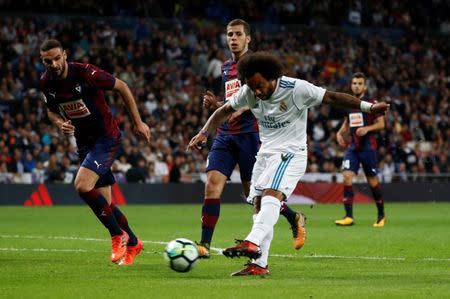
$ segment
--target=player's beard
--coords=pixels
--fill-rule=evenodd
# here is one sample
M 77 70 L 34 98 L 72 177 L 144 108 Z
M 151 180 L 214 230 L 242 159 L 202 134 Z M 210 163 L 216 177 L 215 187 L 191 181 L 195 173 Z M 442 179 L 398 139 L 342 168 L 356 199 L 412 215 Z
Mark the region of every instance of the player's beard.
M 65 72 L 66 68 L 66 63 L 64 62 L 61 67 L 60 69 L 50 69 L 50 72 L 53 78 L 58 78 L 58 79 L 62 77 Z

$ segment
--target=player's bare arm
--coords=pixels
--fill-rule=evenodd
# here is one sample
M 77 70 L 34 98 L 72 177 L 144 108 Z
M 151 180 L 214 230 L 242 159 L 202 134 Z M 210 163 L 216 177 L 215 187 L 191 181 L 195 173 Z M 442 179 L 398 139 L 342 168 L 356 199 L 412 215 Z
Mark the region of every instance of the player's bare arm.
M 130 89 L 126 83 L 120 79 L 116 78 L 114 87 L 113 89 L 119 92 L 131 116 L 132 121 L 134 128 L 135 134 L 144 140 L 150 143 L 150 130 L 147 124 L 142 121 L 135 101 Z
M 370 132 L 379 131 L 384 129 L 385 127 L 385 121 L 383 116 L 378 116 L 380 117 L 377 117 L 372 125 L 368 126 L 361 127 L 356 130 L 356 134 L 359 136 L 363 136 Z
M 75 131 L 75 127 L 71 124 L 71 120 L 66 120 L 60 115 L 51 111 L 52 110 L 47 109 L 47 114 L 51 122 L 55 125 L 66 135 L 73 135 Z
M 325 94 L 323 99 L 323 103 L 332 105 L 332 106 L 344 108 L 359 109 L 363 112 L 370 113 L 377 113 L 384 114 L 389 108 L 389 104 L 382 102 L 373 104 L 365 101 L 362 101 L 351 95 L 344 93 L 335 92 L 327 90 Z
M 349 131 L 349 127 L 348 118 L 346 117 L 342 125 L 336 134 L 336 138 L 338 143 L 341 147 L 346 147 L 346 143 L 344 137 L 348 132 Z
M 223 106 L 225 102 L 224 101 L 220 101 L 212 92 L 208 90 L 204 96 L 203 99 L 203 105 L 206 109 L 207 108 L 217 109 Z M 239 116 L 246 111 L 251 110 L 247 107 L 244 107 L 233 113 L 228 120 L 230 122 L 234 121 Z
M 228 102 L 221 107 L 216 110 L 209 118 L 204 126 L 197 135 L 192 138 L 187 148 L 187 151 L 194 149 L 200 149 L 202 145 L 206 143 L 208 136 L 214 132 L 219 126 L 221 124 L 227 120 L 235 111 Z

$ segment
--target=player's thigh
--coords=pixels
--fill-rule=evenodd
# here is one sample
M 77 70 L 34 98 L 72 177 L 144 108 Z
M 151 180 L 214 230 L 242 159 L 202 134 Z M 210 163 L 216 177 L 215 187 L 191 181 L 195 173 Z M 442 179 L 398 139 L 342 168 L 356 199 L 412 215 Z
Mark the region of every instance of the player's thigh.
M 235 151 L 237 154 L 237 162 L 239 166 L 241 181 L 250 181 L 252 176 L 253 167 L 256 161 L 256 156 L 258 152 L 260 146 L 259 133 L 246 133 L 244 134 L 235 135 L 233 138 L 236 147 Z
M 359 159 L 361 163 L 366 176 L 367 177 L 376 177 L 378 173 L 377 159 L 377 155 L 375 151 L 373 150 L 367 150 L 369 151 L 364 151 L 360 153 L 359 154 Z
M 367 181 L 370 187 L 372 188 L 376 187 L 379 183 L 379 181 L 378 176 L 367 176 Z
M 120 139 L 104 138 L 99 138 L 94 145 L 87 150 L 84 149 L 80 154 L 81 166 L 77 174 L 75 181 L 76 190 L 90 188 L 88 191 L 95 187 L 102 187 L 106 185 L 111 185 L 115 182 L 111 172 L 111 166 L 118 153 L 120 145 Z M 99 178 L 103 179 L 107 182 L 99 186 L 96 184 Z M 97 174 L 95 176 L 91 173 Z
M 237 161 L 235 153 L 233 151 L 234 149 L 232 145 L 228 136 L 222 137 L 219 136 L 214 140 L 213 145 L 208 155 L 206 169 L 207 173 L 214 170 L 219 172 L 225 176 L 225 177 L 229 179 L 236 165 Z
M 347 172 L 352 172 L 355 174 L 357 174 L 359 170 L 360 161 L 359 160 L 358 154 L 354 150 L 348 149 L 344 154 L 344 156 L 342 164 L 342 171 L 344 172 L 349 171 Z
M 265 190 L 271 189 L 272 190 L 270 195 L 277 197 L 277 192 L 281 192 L 283 196 L 283 199 L 287 199 L 292 193 L 305 172 L 307 164 L 307 154 L 305 153 L 294 154 L 288 153 L 283 154 L 271 154 L 267 159 L 266 166 L 257 180 L 253 181 L 256 189 Z

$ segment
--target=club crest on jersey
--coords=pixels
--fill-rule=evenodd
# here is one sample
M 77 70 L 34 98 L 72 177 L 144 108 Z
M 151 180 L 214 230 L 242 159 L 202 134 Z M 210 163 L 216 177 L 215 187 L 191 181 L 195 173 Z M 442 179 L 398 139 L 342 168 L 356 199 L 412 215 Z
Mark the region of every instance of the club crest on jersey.
M 287 104 L 283 101 L 282 100 L 279 106 L 280 111 L 285 112 L 287 109 Z
M 81 118 L 88 116 L 91 114 L 88 108 L 82 99 L 79 99 L 79 100 L 68 102 L 58 104 L 68 117 L 72 119 Z
M 81 93 L 81 87 L 79 84 L 75 86 L 75 90 L 79 93 Z

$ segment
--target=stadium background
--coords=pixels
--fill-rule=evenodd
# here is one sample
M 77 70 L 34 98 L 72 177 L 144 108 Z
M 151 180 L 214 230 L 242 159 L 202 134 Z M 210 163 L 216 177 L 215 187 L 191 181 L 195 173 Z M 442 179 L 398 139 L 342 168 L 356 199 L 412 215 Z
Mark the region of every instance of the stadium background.
M 449 176 L 449 61 L 449 35 L 448 1 L 434 1 L 427 3 L 412 1 L 250 1 L 242 2 L 226 1 L 123 1 L 112 4 L 90 1 L 69 4 L 65 1 L 2 1 L 0 28 L 0 184 L 72 183 L 78 167 L 76 148 L 49 123 L 40 95 L 38 80 L 43 68 L 39 60 L 38 47 L 43 40 L 50 37 L 60 39 L 72 60 L 96 64 L 128 83 L 138 103 L 141 114 L 152 130 L 152 143 L 145 145 L 133 136 L 128 116 L 117 94 L 107 93 L 108 101 L 123 133 L 123 152 L 112 167 L 118 183 L 188 183 L 204 181 L 206 149 L 199 153 L 184 153 L 187 142 L 199 129 L 210 113 L 201 107 L 202 94 L 209 88 L 221 95 L 219 64 L 229 56 L 224 30 L 225 22 L 240 16 L 252 23 L 251 49 L 272 51 L 285 63 L 287 73 L 332 90 L 348 91 L 350 75 L 359 70 L 368 75 L 368 94 L 377 99 L 389 102 L 392 108 L 386 118 L 386 129 L 378 135 L 379 176 L 382 182 L 448 182 Z M 335 135 L 343 116 L 342 111 L 323 106 L 309 112 L 308 132 L 309 160 L 305 181 L 339 182 L 343 150 L 336 145 Z M 232 182 L 239 182 L 237 169 L 232 177 Z M 364 177 L 361 172 L 356 181 L 364 182 Z M 269 9 L 259 10 L 260 5 Z

